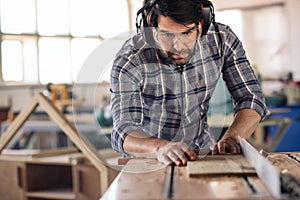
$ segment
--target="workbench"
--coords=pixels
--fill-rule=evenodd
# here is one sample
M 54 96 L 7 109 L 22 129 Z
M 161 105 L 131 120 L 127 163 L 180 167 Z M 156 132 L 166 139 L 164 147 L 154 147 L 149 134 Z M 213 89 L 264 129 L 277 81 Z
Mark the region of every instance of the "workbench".
M 186 199 L 269 199 L 274 199 L 271 194 L 259 178 L 259 177 L 255 175 L 239 174 L 239 176 L 230 174 L 225 174 L 201 176 L 189 176 L 187 173 L 187 166 L 166 166 L 156 160 L 146 159 L 131 159 L 124 167 L 117 177 L 110 186 L 101 199 Z M 300 181 L 300 153 L 292 152 L 294 153 L 271 153 L 267 155 L 268 160 L 277 167 L 279 171 L 283 171 L 291 175 Z M 173 175 L 170 179 L 170 170 L 173 170 Z M 283 193 L 282 197 L 285 197 Z
M 61 153 L 51 151 L 45 152 L 36 150 L 36 152 L 29 150 L 15 150 L 15 152 L 12 151 L 8 152 L 4 150 L 0 156 L 0 175 L 1 179 L 0 184 L 0 200 L 35 200 L 39 199 L 48 200 L 52 199 L 53 200 L 86 200 L 99 199 L 102 193 L 101 189 L 101 185 L 105 184 L 106 179 L 101 179 L 101 174 L 105 173 L 105 171 L 100 171 L 81 153 L 77 152 L 60 154 Z M 118 154 L 109 149 L 99 151 L 99 154 L 112 166 L 116 161 Z M 120 170 L 116 170 L 121 166 L 116 166 L 116 167 L 108 169 L 109 182 L 111 182 L 117 175 Z M 66 148 L 64 152 L 68 152 Z

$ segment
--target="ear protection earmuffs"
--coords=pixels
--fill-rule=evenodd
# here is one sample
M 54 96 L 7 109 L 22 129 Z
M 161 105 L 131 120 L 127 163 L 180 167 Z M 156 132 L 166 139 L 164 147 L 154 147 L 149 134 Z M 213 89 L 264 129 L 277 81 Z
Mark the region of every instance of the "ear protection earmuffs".
M 143 37 L 147 43 L 151 46 L 152 46 L 156 45 L 155 40 L 154 40 L 152 31 L 150 30 L 152 26 L 149 25 L 148 22 L 149 19 L 146 18 L 150 17 L 149 13 L 158 0 L 150 0 L 146 2 L 146 3 L 142 8 L 138 10 L 136 18 L 136 24 L 137 32 L 139 32 L 140 31 Z M 139 18 L 140 16 L 141 14 L 141 18 Z
M 201 36 L 206 35 L 208 31 L 209 27 L 212 22 L 214 23 L 214 8 L 211 2 L 207 0 L 204 0 L 202 4 L 200 4 L 200 5 L 202 12 L 203 18 L 200 22 L 202 27 L 202 32 Z
M 136 27 L 138 32 L 140 31 L 144 38 L 146 42 L 150 45 L 155 45 L 155 41 L 153 37 L 152 31 L 150 31 L 150 30 L 152 26 L 148 23 L 149 17 L 151 17 L 150 13 L 152 8 L 159 0 L 150 0 L 146 2 L 146 3 L 142 8 L 138 10 L 136 18 Z M 211 23 L 214 22 L 214 8 L 212 4 L 209 0 L 202 0 L 202 2 L 199 6 L 201 7 L 203 18 L 200 22 L 200 23 L 202 27 L 202 31 L 201 36 L 206 35 L 208 30 Z M 140 17 L 141 14 L 141 19 Z

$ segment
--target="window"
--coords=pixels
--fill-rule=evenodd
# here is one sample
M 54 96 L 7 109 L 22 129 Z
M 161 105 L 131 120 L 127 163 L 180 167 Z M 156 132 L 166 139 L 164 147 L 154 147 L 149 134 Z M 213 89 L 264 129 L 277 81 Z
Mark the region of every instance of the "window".
M 241 41 L 242 39 L 243 34 L 242 29 L 243 29 L 242 22 L 242 14 L 240 10 L 226 10 L 222 11 L 216 12 L 216 21 L 227 25 L 230 26 L 230 27 L 239 38 Z
M 21 83 L 39 83 L 46 84 L 50 82 L 57 83 L 70 83 L 75 81 L 82 64 L 89 54 L 104 40 L 119 34 L 130 30 L 130 25 L 131 21 L 128 6 L 128 0 L 111 0 L 107 1 L 103 0 L 0 0 L 1 7 L 0 14 L 1 24 L 0 28 L 1 42 L 1 69 L 2 81 L 6 82 L 15 81 Z
M 22 46 L 20 41 L 16 40 L 6 40 L 1 43 L 2 53 L 2 65 L 4 66 L 3 71 L 3 79 L 7 81 L 13 80 L 17 81 L 21 81 L 23 72 L 22 63 L 23 58 L 22 55 Z M 17 56 L 12 57 L 10 56 L 14 54 Z
M 285 79 L 292 70 L 289 58 L 289 46 L 288 42 L 289 34 L 289 30 L 286 12 L 286 8 L 280 5 L 272 6 L 256 11 L 252 21 L 253 25 L 253 31 L 252 35 L 253 39 L 251 43 L 255 53 L 253 56 L 258 66 L 263 79 Z

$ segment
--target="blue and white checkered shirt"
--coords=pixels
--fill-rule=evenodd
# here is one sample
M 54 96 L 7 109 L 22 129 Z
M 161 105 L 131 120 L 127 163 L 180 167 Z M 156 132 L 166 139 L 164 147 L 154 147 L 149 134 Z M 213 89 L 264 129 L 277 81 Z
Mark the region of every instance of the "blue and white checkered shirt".
M 235 105 L 234 112 L 247 108 L 255 110 L 263 119 L 267 113 L 267 109 L 262 91 L 254 73 L 247 59 L 241 43 L 229 27 L 222 24 L 217 23 L 219 33 L 215 30 L 215 26 L 211 25 L 207 35 L 200 37 L 197 41 L 194 54 L 186 65 L 181 68 L 177 65 L 168 63 L 161 55 L 158 49 L 150 48 L 145 43 L 141 35 L 137 34 L 126 42 L 116 56 L 111 73 L 111 108 L 113 115 L 113 129 L 111 138 L 112 146 L 116 151 L 124 153 L 123 144 L 125 137 L 131 132 L 135 130 L 143 130 L 153 137 L 160 138 L 175 142 L 182 141 L 192 148 L 202 148 L 211 146 L 214 142 L 214 138 L 209 131 L 207 120 L 207 113 L 209 106 L 209 102 L 219 78 L 223 78 L 234 101 Z M 222 45 L 218 42 L 220 38 Z

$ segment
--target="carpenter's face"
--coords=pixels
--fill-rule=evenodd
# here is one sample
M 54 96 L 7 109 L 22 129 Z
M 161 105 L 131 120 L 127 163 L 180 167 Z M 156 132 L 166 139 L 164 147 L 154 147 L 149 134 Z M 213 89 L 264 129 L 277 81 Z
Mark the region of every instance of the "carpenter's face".
M 197 38 L 201 29 L 195 24 L 186 24 L 188 25 L 179 24 L 174 21 L 169 17 L 163 16 L 158 16 L 158 26 L 154 33 L 157 42 L 165 55 L 175 64 L 182 65 L 188 62 L 193 53 L 196 41 Z

